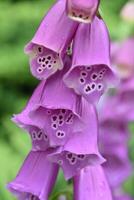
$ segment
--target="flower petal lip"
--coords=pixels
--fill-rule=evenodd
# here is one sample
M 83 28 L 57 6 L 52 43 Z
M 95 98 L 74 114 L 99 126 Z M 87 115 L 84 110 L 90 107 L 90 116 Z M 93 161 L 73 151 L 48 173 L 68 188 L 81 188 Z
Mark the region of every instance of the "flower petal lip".
M 61 167 L 64 173 L 64 175 L 67 180 L 71 178 L 78 173 L 78 169 L 79 171 L 83 168 L 89 165 L 99 165 L 105 162 L 105 160 L 101 155 L 99 152 L 98 147 L 98 129 L 96 112 L 95 108 L 91 105 L 83 98 L 82 101 L 82 118 L 84 122 L 84 127 L 82 131 L 81 132 L 77 132 L 73 135 L 72 136 L 65 145 L 60 148 L 55 150 L 51 153 L 48 155 L 48 159 L 53 162 L 57 162 L 57 160 L 63 160 L 63 165 L 61 165 Z M 65 155 L 67 152 L 75 155 L 75 156 L 79 155 L 83 155 L 86 157 L 84 161 L 79 162 L 79 158 L 75 165 L 77 166 L 69 164 L 68 160 Z
M 32 56 L 30 60 L 31 69 L 32 73 L 36 78 L 41 79 L 46 79 L 54 73 L 59 69 L 60 71 L 63 67 L 63 60 L 65 56 L 66 51 L 71 42 L 76 31 L 78 26 L 78 23 L 71 20 L 66 16 L 65 7 L 65 0 L 59 0 L 51 9 L 43 19 L 39 27 L 32 40 L 27 44 L 25 48 L 25 52 L 28 54 L 32 54 Z M 43 72 L 39 73 L 37 73 L 37 63 L 34 58 L 38 55 L 33 55 L 34 54 L 36 54 L 34 47 L 36 50 L 36 46 L 39 46 L 44 48 L 44 55 L 48 54 L 52 54 L 57 60 L 58 58 L 58 64 L 56 68 L 52 67 L 55 69 L 53 70 L 49 70 L 49 73 L 47 73 L 44 68 L 44 74 Z
M 75 76 L 73 74 L 79 69 L 84 66 L 86 67 L 90 66 L 94 68 L 102 70 L 104 68 L 105 68 L 107 72 L 106 73 L 104 83 L 105 83 L 107 87 L 116 83 L 117 82 L 117 78 L 111 66 L 110 59 L 110 41 L 108 31 L 106 26 L 103 20 L 98 18 L 99 17 L 95 17 L 93 23 L 88 25 L 82 24 L 79 25 L 78 30 L 76 34 L 74 39 L 73 50 L 72 66 L 71 68 L 64 77 L 64 81 L 67 86 L 74 89 L 74 85 L 79 86 L 75 83 L 76 79 L 75 80 L 73 76 Z M 90 97 L 93 95 L 89 95 Z
M 84 121 L 81 116 L 81 97 L 73 92 L 73 90 L 69 89 L 64 83 L 62 79 L 63 76 L 67 71 L 70 65 L 66 65 L 71 62 L 67 58 L 67 63 L 62 71 L 57 72 L 56 74 L 46 81 L 42 81 L 39 85 L 35 91 L 24 109 L 20 114 L 14 115 L 13 120 L 18 126 L 24 129 L 32 135 L 33 135 L 32 140 L 32 144 L 39 143 L 42 151 L 46 147 L 48 147 L 48 143 L 46 141 L 44 137 L 42 141 L 34 140 L 34 136 L 32 132 L 35 130 L 37 136 L 40 128 L 43 132 L 43 134 L 47 135 L 50 142 L 49 145 L 52 147 L 63 145 L 68 139 L 72 135 L 77 131 L 82 130 L 84 125 Z M 53 121 L 52 117 L 56 115 L 60 117 L 58 122 Z M 64 117 L 60 113 L 63 109 L 67 112 Z M 45 143 L 44 148 L 42 147 Z M 71 121 L 73 117 L 73 122 Z M 49 110 L 50 116 L 48 113 Z M 64 118 L 64 122 L 62 119 Z
M 86 200 L 90 199 L 99 200 L 112 200 L 112 195 L 104 173 L 103 169 L 101 165 L 97 165 L 99 166 L 91 166 L 87 167 L 80 171 L 80 173 L 75 176 L 73 180 L 74 182 L 74 200 Z
M 31 151 L 28 155 L 21 168 L 18 174 L 15 179 L 10 183 L 7 185 L 8 189 L 16 196 L 21 198 L 19 199 L 25 199 L 27 198 L 22 198 L 23 196 L 32 195 L 36 196 L 39 200 L 44 200 L 44 198 L 47 200 L 52 190 L 56 180 L 59 169 L 58 165 L 50 163 L 47 159 L 46 156 L 47 156 L 47 152 L 33 152 Z
M 100 4 L 100 0 L 67 0 L 66 9 L 67 7 L 67 13 L 70 18 L 76 21 L 84 23 L 91 23 L 95 16 L 98 10 L 99 4 Z

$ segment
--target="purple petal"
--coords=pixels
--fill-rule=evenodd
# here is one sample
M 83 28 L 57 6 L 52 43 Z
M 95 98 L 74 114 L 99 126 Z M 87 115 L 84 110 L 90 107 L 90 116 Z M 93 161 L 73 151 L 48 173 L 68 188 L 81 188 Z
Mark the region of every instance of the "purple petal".
M 112 61 L 113 63 L 113 64 L 117 66 L 117 69 L 119 73 L 122 78 L 126 78 L 131 77 L 134 73 L 134 58 L 133 54 L 134 50 L 134 38 L 130 38 L 121 43 L 117 50 L 116 51 Z
M 133 198 L 129 196 L 125 195 L 120 196 L 113 199 L 117 200 L 133 200 Z
M 96 17 L 91 25 L 87 25 L 81 24 L 79 27 L 75 37 L 73 49 L 73 57 L 72 66 L 68 73 L 65 75 L 64 80 L 67 86 L 74 89 L 76 93 L 77 93 L 84 96 L 90 103 L 96 103 L 100 98 L 109 85 L 115 81 L 115 77 L 113 72 L 110 66 L 110 53 L 109 38 L 107 29 L 103 21 L 103 20 L 100 19 Z
M 101 124 L 100 135 L 99 142 L 100 140 L 100 148 L 102 155 L 106 158 L 107 162 L 104 163 L 103 166 L 105 170 L 109 183 L 112 188 L 120 185 L 130 176 L 132 172 L 132 168 L 131 164 L 129 160 L 128 148 L 128 144 L 129 134 L 127 126 L 125 124 L 121 124 L 117 122 L 110 121 L 106 121 Z
M 70 18 L 76 21 L 81 22 L 88 23 L 92 22 L 92 21 L 95 16 L 99 6 L 100 1 L 98 0 L 67 0 L 67 12 Z
M 87 101 L 83 99 L 82 112 L 82 116 L 81 116 L 84 122 L 84 127 L 82 131 L 81 132 L 77 132 L 74 134 L 72 136 L 66 143 L 64 146 L 54 151 L 49 155 L 48 154 L 49 159 L 53 162 L 59 163 L 61 166 L 64 172 L 65 178 L 68 179 L 72 177 L 76 174 L 83 168 L 86 166 L 91 165 L 97 165 L 102 163 L 105 161 L 103 157 L 100 154 L 98 150 L 97 139 L 98 130 L 97 123 L 96 113 L 93 107 L 86 102 Z
M 87 167 L 80 172 L 75 178 L 74 176 L 74 200 L 90 200 L 88 199 L 95 200 L 112 200 L 112 197 L 111 192 L 108 185 L 105 175 L 101 166 L 93 166 L 91 167 Z
M 102 115 L 101 116 L 101 121 L 110 120 L 114 121 L 115 122 L 121 122 L 126 123 L 132 121 L 133 121 L 134 117 L 133 101 L 134 97 L 134 92 L 126 92 L 124 93 L 115 95 L 114 97 L 110 96 L 106 99 L 104 108 L 101 110 L 103 110 L 102 112 L 106 114 Z M 113 109 L 114 107 L 114 111 Z
M 20 114 L 14 116 L 14 121 L 20 126 L 25 129 L 30 133 L 32 140 L 33 146 L 33 150 L 46 150 L 50 144 L 51 148 L 52 147 L 63 145 L 72 137 L 74 133 L 79 131 L 83 129 L 84 123 L 81 117 L 81 97 L 77 95 L 70 89 L 66 87 L 62 80 L 63 75 L 69 69 L 67 64 L 61 72 L 57 72 L 55 75 L 45 82 L 44 81 L 38 86 L 26 107 Z M 37 99 L 35 98 L 38 94 Z
M 30 152 L 16 178 L 15 179 L 15 180 L 8 184 L 8 188 L 14 195 L 18 197 L 19 200 L 27 200 L 25 199 L 32 200 L 42 200 L 46 199 L 47 200 L 52 190 L 56 180 L 59 168 L 58 165 L 50 163 L 47 159 L 46 157 L 46 153 L 42 152 Z
M 25 47 L 25 52 L 30 55 L 30 63 L 31 71 L 34 76 L 39 79 L 46 79 L 56 72 L 57 70 L 61 70 L 63 67 L 63 59 L 65 55 L 67 49 L 71 42 L 77 28 L 78 24 L 69 19 L 66 15 L 65 8 L 65 0 L 59 0 L 51 9 L 42 21 L 35 35 L 29 44 Z

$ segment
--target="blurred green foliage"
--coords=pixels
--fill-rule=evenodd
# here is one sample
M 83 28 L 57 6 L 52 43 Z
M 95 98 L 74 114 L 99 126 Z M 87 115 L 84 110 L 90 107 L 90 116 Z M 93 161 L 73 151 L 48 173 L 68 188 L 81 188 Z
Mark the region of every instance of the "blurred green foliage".
M 47 11 L 54 1 L 50 0 L 0 0 L 0 70 L 0 139 L 0 187 L 0 200 L 12 200 L 14 199 L 6 189 L 6 183 L 10 180 L 12 180 L 21 165 L 23 160 L 30 148 L 30 141 L 28 135 L 18 128 L 12 123 L 10 119 L 13 113 L 17 113 L 21 111 L 32 92 L 38 81 L 33 78 L 30 73 L 28 63 L 28 58 L 24 55 L 23 50 L 24 45 L 31 39 L 43 16 L 46 11 Z M 132 25 L 122 21 L 119 14 L 122 7 L 126 2 L 126 0 L 110 1 L 106 0 L 102 0 L 101 7 L 101 13 L 106 21 L 109 28 L 112 39 L 120 40 L 130 36 L 134 32 L 134 28 Z M 71 186 L 64 181 L 62 173 L 60 173 L 59 180 L 56 185 L 52 196 L 50 200 L 56 200 L 59 194 L 67 194 L 68 199 L 72 199 L 72 191 Z M 126 183 L 124 187 L 126 191 L 134 195 L 133 184 L 134 186 L 134 179 L 130 178 Z M 134 151 L 133 147 L 134 143 L 131 139 L 130 146 L 130 157 L 134 162 Z M 129 127 L 134 134 L 133 125 Z

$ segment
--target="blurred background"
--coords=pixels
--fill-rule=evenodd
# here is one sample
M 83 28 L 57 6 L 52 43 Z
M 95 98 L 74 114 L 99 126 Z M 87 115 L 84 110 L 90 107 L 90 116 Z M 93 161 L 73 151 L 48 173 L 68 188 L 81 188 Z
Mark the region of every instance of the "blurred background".
M 0 70 L 0 200 L 13 200 L 14 198 L 6 189 L 6 183 L 14 178 L 16 174 L 30 148 L 30 140 L 26 134 L 12 123 L 11 118 L 12 115 L 21 111 L 38 82 L 30 74 L 27 56 L 24 55 L 23 50 L 24 45 L 31 39 L 41 20 L 44 14 L 54 2 L 54 0 L 0 0 Z M 123 21 L 120 16 L 120 11 L 127 1 L 125 0 L 115 0 L 117 1 L 102 0 L 101 5 L 101 13 L 105 20 L 109 28 L 112 40 L 122 40 L 131 36 L 134 34 L 134 24 Z M 72 195 L 70 183 L 67 186 L 61 175 L 59 177 L 59 181 L 55 188 L 53 195 L 51 199 L 56 199 L 59 194 L 67 194 L 68 197 Z M 124 189 L 129 193 L 134 196 L 134 177 L 130 177 L 128 181 L 124 184 Z M 134 164 L 134 141 L 131 139 L 130 146 L 130 158 Z M 134 134 L 134 125 L 130 124 L 131 133 Z

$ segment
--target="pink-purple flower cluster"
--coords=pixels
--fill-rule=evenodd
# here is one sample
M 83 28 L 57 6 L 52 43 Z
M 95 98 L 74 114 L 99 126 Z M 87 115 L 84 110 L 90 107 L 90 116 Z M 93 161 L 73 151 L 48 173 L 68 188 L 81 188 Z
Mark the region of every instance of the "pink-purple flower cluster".
M 118 75 L 120 76 L 120 82 L 113 95 L 107 95 L 103 102 L 102 107 L 100 110 L 100 136 L 99 140 L 100 144 L 100 149 L 102 154 L 107 160 L 107 162 L 103 164 L 104 170 L 106 174 L 115 200 L 132 200 L 133 198 L 123 192 L 122 185 L 133 172 L 132 164 L 129 158 L 128 143 L 131 138 L 129 127 L 130 122 L 134 121 L 134 108 L 133 104 L 134 100 L 134 38 L 129 38 L 120 44 L 114 43 L 112 46 L 112 59 L 113 63 L 118 71 Z M 106 113 L 103 116 L 102 113 Z
M 55 183 L 60 166 L 61 167 L 67 180 L 73 177 L 74 181 L 74 200 L 112 200 L 111 193 L 101 165 L 105 160 L 101 155 L 98 149 L 98 121 L 95 106 L 109 86 L 115 82 L 115 75 L 110 64 L 110 42 L 107 28 L 103 20 L 97 14 L 99 4 L 99 0 L 58 0 L 43 19 L 35 35 L 25 48 L 25 52 L 30 56 L 30 68 L 33 75 L 41 81 L 24 109 L 20 114 L 14 115 L 13 120 L 17 125 L 27 131 L 31 138 L 32 144 L 32 148 L 17 176 L 15 180 L 8 185 L 9 190 L 18 197 L 19 200 L 47 200 Z

